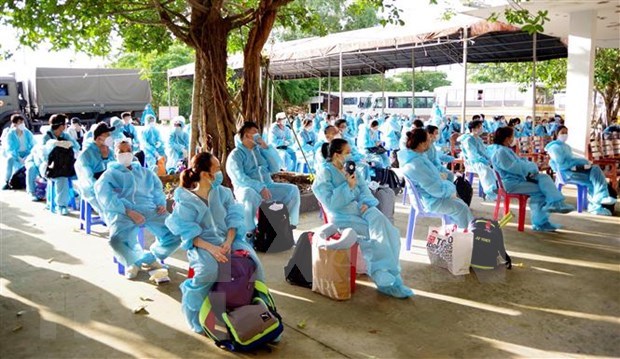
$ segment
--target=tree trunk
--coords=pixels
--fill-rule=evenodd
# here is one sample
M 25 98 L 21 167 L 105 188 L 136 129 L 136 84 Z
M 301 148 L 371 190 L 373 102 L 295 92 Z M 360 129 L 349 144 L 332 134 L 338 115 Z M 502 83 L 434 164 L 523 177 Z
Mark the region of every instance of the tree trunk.
M 261 53 L 275 22 L 277 13 L 277 8 L 275 9 L 268 9 L 260 16 L 256 18 L 249 33 L 247 42 L 244 48 L 244 78 L 242 90 L 243 112 L 245 120 L 257 122 L 261 128 L 270 122 L 266 117 L 266 109 L 263 105 L 264 99 L 263 92 L 260 87 L 261 79 Z

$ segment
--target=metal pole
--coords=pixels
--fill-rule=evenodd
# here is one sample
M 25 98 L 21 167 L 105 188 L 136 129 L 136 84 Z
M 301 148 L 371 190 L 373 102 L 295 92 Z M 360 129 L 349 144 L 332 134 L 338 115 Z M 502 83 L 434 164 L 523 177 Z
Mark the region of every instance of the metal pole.
M 383 115 L 385 113 L 386 103 L 387 102 L 385 96 L 385 70 L 383 70 L 382 75 L 382 102 L 381 115 Z
M 537 33 L 533 33 L 533 52 L 532 56 L 533 60 L 532 73 L 532 121 L 536 121 L 536 73 L 537 51 Z
M 273 79 L 271 81 L 271 87 L 270 106 L 270 120 L 273 119 L 274 98 L 274 87 L 275 87 Z
M 320 99 L 322 95 L 321 96 L 322 79 L 323 78 L 319 77 L 318 90 L 318 95 Z M 317 111 L 314 112 L 317 112 L 322 106 L 322 102 L 320 102 L 317 107 Z
M 411 82 L 412 88 L 412 105 L 411 103 L 412 109 L 412 116 L 415 116 L 415 63 L 414 48 L 412 48 L 412 54 L 411 52 L 412 62 L 412 84 Z
M 328 63 L 328 95 L 327 112 L 328 114 L 331 113 L 331 58 L 329 58 Z
M 339 89 L 340 95 L 339 93 L 340 98 L 339 105 L 339 113 L 338 118 L 341 118 L 343 114 L 343 72 L 342 55 L 342 51 L 340 51 L 339 56 Z
M 168 107 L 169 117 L 170 121 L 172 119 L 171 109 L 171 93 L 170 78 L 171 77 L 167 76 L 167 81 L 168 99 Z
M 464 26 L 463 31 L 463 82 L 463 97 L 461 117 L 461 132 L 464 132 L 465 128 L 466 109 L 467 87 L 467 60 L 468 38 L 468 28 Z

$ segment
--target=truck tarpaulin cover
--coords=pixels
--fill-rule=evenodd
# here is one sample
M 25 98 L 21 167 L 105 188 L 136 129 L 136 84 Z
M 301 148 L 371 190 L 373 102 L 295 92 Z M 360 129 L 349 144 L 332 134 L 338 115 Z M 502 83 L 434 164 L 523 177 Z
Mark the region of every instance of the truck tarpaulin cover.
M 148 81 L 140 79 L 140 71 L 133 69 L 122 69 L 36 68 L 36 101 L 40 115 L 61 112 L 99 112 L 124 111 L 130 108 L 142 108 L 151 101 L 151 93 Z

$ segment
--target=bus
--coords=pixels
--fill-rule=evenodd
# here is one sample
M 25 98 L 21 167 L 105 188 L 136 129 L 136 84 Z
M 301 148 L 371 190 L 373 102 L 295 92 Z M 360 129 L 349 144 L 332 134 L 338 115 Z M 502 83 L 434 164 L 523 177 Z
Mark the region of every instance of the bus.
M 412 96 L 411 92 L 374 92 L 372 95 L 373 99 L 372 104 L 372 112 L 391 115 L 396 114 L 402 116 L 411 116 L 412 112 Z M 435 101 L 435 94 L 432 92 L 424 91 L 424 92 L 415 92 L 415 115 L 424 120 L 428 119 L 430 117 L 432 108 Z
M 343 113 L 355 114 L 361 112 L 367 111 L 367 109 L 371 107 L 372 99 L 372 93 L 368 92 L 343 92 L 342 101 L 342 109 Z M 334 95 L 339 96 L 339 93 L 331 93 Z
M 466 114 L 467 120 L 476 114 L 483 114 L 488 118 L 494 116 L 502 115 L 507 118 L 516 117 L 524 118 L 532 113 L 532 87 L 524 88 L 518 83 L 501 83 L 467 84 Z M 463 90 L 462 86 L 445 86 L 435 88 L 436 100 L 445 115 L 461 115 L 462 109 Z M 536 102 L 536 116 L 542 116 L 546 113 L 551 114 L 555 113 L 553 92 L 543 87 L 537 87 Z

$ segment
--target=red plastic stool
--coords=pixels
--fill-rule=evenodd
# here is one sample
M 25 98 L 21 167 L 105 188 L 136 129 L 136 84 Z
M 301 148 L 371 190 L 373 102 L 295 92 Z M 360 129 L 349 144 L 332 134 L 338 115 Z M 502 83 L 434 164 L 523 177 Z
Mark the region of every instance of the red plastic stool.
M 504 215 L 509 214 L 510 201 L 517 198 L 519 207 L 518 212 L 518 231 L 523 232 L 526 214 L 527 202 L 530 196 L 523 194 L 514 194 L 508 193 L 505 189 L 500 176 L 496 170 L 495 173 L 498 186 L 496 204 L 494 214 L 494 219 L 498 220 L 499 216 L 499 212 L 502 200 L 504 204 Z
M 195 276 L 195 272 L 193 268 L 191 267 L 189 267 L 188 270 L 187 278 L 190 279 L 194 277 Z

